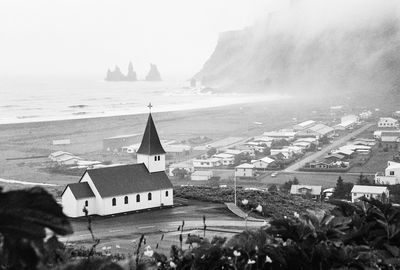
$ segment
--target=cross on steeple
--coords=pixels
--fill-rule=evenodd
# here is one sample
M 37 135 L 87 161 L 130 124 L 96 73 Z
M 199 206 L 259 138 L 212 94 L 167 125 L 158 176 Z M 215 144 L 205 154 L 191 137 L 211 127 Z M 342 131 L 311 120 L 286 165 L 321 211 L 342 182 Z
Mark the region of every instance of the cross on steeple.
M 151 113 L 151 109 L 153 106 L 150 101 L 149 104 L 147 107 L 149 108 L 149 112 Z

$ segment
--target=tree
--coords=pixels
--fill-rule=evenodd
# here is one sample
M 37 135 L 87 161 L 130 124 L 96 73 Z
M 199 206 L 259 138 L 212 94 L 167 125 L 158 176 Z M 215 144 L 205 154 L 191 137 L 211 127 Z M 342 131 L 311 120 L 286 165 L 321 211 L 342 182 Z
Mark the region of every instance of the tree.
M 250 157 L 249 153 L 241 153 L 237 155 L 236 155 L 234 159 L 234 166 L 237 166 L 244 162 L 248 163 L 249 162 L 251 161 L 251 157 Z
M 283 139 L 279 139 L 281 140 L 273 140 L 271 144 L 271 149 L 281 149 L 285 146 L 289 146 L 290 144 L 287 140 Z
M 45 244 L 44 239 L 46 236 L 46 230 L 50 230 L 59 235 L 66 235 L 72 233 L 72 228 L 68 219 L 63 212 L 61 207 L 48 192 L 41 188 L 37 187 L 31 189 L 3 192 L 0 188 L 0 247 L 0 269 L 38 269 L 35 267 L 39 264 L 40 256 L 40 248 Z
M 209 150 L 208 148 L 207 155 L 210 157 L 216 154 L 217 153 L 217 149 L 215 147 L 211 147 Z
M 364 176 L 362 172 L 361 172 L 358 178 L 357 184 L 360 185 L 369 185 L 371 184 L 367 176 Z
M 337 181 L 335 189 L 332 195 L 332 198 L 341 199 L 351 200 L 351 190 L 352 189 L 354 184 L 349 182 L 344 182 L 340 175 Z
M 268 192 L 273 193 L 273 192 L 277 192 L 278 190 L 277 186 L 274 184 L 273 183 L 270 187 L 269 185 Z
M 185 179 L 189 174 L 187 170 L 183 168 L 175 168 L 174 170 L 173 168 L 172 174 L 179 179 Z
M 290 180 L 284 183 L 281 187 L 281 191 L 286 192 L 290 192 L 291 186 L 293 185 L 297 185 L 299 184 L 299 180 L 295 177 L 294 176 L 293 180 Z

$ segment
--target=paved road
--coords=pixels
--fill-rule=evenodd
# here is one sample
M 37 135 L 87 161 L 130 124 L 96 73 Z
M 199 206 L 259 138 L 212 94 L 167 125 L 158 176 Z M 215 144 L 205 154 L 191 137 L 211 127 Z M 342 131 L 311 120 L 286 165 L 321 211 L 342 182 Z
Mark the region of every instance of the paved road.
M 206 224 L 209 229 L 218 230 L 245 229 L 245 221 L 231 213 L 224 204 L 219 204 L 203 202 L 195 202 L 191 201 L 190 205 L 158 210 L 154 210 L 111 217 L 94 217 L 92 224 L 93 230 L 96 237 L 102 239 L 141 234 L 151 234 L 169 232 L 176 232 L 178 227 L 182 224 L 183 219 L 185 222 L 185 228 L 189 230 L 203 227 L 203 215 L 206 215 Z M 87 228 L 87 223 L 85 218 L 72 221 L 74 234 L 61 239 L 70 242 L 81 241 L 90 241 L 91 236 Z M 263 224 L 260 222 L 248 222 L 248 227 L 258 227 Z
M 374 125 L 373 123 L 369 123 L 371 124 L 367 124 L 335 141 L 331 144 L 330 144 L 321 150 L 304 158 L 297 162 L 286 168 L 283 172 L 290 173 L 296 172 L 299 168 L 303 167 L 306 163 L 316 160 L 322 156 L 324 156 L 332 150 L 335 149 L 344 144 L 352 138 L 358 135 Z

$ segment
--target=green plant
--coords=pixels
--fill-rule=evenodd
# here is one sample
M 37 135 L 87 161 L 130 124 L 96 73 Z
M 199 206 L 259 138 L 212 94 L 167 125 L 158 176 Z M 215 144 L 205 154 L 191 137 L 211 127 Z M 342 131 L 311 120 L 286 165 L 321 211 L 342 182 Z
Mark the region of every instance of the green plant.
M 72 228 L 67 218 L 63 213 L 61 207 L 48 192 L 41 188 L 36 187 L 30 189 L 5 192 L 0 191 L 0 230 L 2 247 L 0 251 L 1 267 L 5 269 L 36 269 L 47 248 L 56 243 L 54 237 L 45 243 L 46 229 L 51 230 L 54 234 L 65 235 L 72 233 Z

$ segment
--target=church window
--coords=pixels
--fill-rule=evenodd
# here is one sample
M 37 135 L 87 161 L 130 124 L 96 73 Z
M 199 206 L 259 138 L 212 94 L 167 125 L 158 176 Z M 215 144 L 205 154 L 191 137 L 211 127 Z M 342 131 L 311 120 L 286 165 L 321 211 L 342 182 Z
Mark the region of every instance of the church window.
M 86 199 L 85 203 L 85 207 L 89 206 L 88 205 L 88 201 Z
M 154 161 L 157 161 L 157 156 L 154 156 Z
M 136 202 L 140 202 L 140 196 L 139 193 L 136 197 Z
M 160 161 L 160 156 L 158 156 L 158 161 Z
M 112 201 L 112 206 L 116 206 L 116 198 L 113 198 Z
M 152 200 L 152 193 L 148 193 L 148 200 Z
M 127 204 L 128 204 L 128 196 L 125 196 L 124 199 L 124 203 Z
M 166 198 L 167 197 L 169 196 L 169 192 L 167 190 L 165 193 Z

